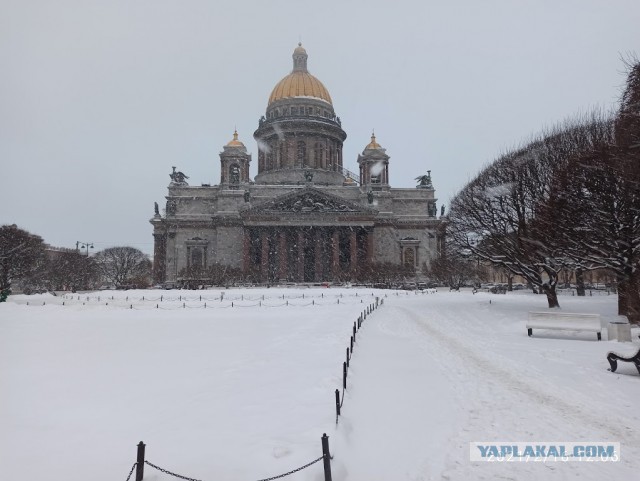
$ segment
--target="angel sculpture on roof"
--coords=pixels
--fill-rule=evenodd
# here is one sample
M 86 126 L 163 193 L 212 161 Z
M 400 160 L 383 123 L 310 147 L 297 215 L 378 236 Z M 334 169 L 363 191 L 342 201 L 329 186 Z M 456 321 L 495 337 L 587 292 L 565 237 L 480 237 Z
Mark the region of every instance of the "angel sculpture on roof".
M 190 178 L 180 171 L 176 171 L 176 167 L 172 166 L 173 171 L 170 175 L 172 185 L 173 184 L 178 184 L 187 185 L 186 179 Z
M 419 182 L 419 183 L 418 187 L 425 188 L 432 188 L 432 184 L 430 172 L 432 172 L 429 170 L 427 174 L 416 177 L 415 180 Z

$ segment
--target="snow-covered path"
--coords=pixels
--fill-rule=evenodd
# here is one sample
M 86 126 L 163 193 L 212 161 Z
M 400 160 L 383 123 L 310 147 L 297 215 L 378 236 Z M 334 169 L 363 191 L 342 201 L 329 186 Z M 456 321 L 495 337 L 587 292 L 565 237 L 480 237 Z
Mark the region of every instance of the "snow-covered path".
M 358 344 L 351 380 L 352 387 L 346 401 L 344 447 L 350 458 L 345 480 L 527 479 L 637 479 L 640 454 L 637 431 L 640 421 L 637 406 L 632 401 L 640 386 L 635 378 L 627 376 L 615 387 L 617 377 L 603 369 L 604 354 L 612 345 L 573 339 L 529 339 L 523 329 L 512 333 L 515 323 L 504 323 L 499 317 L 505 311 L 496 309 L 495 327 L 477 323 L 478 311 L 470 308 L 469 302 L 455 303 L 455 293 L 427 298 L 389 298 L 384 309 L 371 316 Z M 621 443 L 622 460 L 617 463 L 574 462 L 474 463 L 469 462 L 469 443 L 475 441 L 505 442 L 558 441 L 604 441 Z M 477 309 L 492 309 L 485 296 L 477 299 Z M 585 347 L 598 355 L 581 359 Z M 501 337 L 505 335 L 512 337 L 507 345 Z M 574 354 L 584 365 L 575 364 Z
M 456 415 L 457 410 L 454 404 L 457 399 L 454 386 L 447 382 L 448 374 L 437 361 L 421 335 L 416 336 L 417 325 L 409 312 L 402 308 L 384 306 L 373 313 L 365 322 L 358 336 L 349 373 L 347 393 L 333 444 L 337 454 L 333 464 L 338 479 L 353 480 L 429 479 L 426 474 L 437 476 L 444 468 L 443 461 L 447 447 L 441 441 L 452 438 L 460 428 Z

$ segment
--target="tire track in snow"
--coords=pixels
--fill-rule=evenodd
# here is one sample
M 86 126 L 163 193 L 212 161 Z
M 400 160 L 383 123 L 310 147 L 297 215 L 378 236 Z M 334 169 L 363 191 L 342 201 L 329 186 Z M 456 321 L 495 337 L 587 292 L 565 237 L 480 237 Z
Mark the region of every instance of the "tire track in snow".
M 435 322 L 423 313 L 407 307 L 388 305 L 389 311 L 396 310 L 396 315 L 390 316 L 381 328 L 395 334 L 399 334 L 419 340 L 423 348 L 429 350 L 437 362 L 456 379 L 455 386 L 461 398 L 466 400 L 468 426 L 462 429 L 475 441 L 491 440 L 494 433 L 508 430 L 510 439 L 500 440 L 547 440 L 620 441 L 622 448 L 621 464 L 626 468 L 637 469 L 632 460 L 638 457 L 636 436 L 620 417 L 608 413 L 604 423 L 601 414 L 579 401 L 571 402 L 551 391 L 554 387 L 534 374 L 525 379 L 517 368 L 509 369 L 509 359 L 497 355 L 492 359 L 477 350 L 480 346 L 465 342 L 437 328 Z M 561 476 L 571 473 L 578 476 L 585 473 L 585 463 L 530 463 L 526 465 L 519 463 L 518 478 L 512 478 L 496 463 L 484 473 L 473 469 L 474 465 L 468 461 L 468 444 L 449 439 L 453 446 L 446 462 L 447 467 L 442 473 L 442 479 L 457 479 L 460 475 L 473 473 L 473 479 L 515 479 L 530 478 L 535 479 L 544 473 Z M 590 475 L 606 475 L 608 468 L 605 463 L 590 463 Z M 405 317 L 414 325 L 405 333 L 396 332 L 399 326 L 407 323 L 394 324 L 393 318 Z M 535 432 L 558 432 L 553 436 L 541 436 Z M 461 451 L 466 451 L 466 459 L 461 459 Z M 505 361 L 500 364 L 495 357 Z
M 475 345 L 466 343 L 447 334 L 435 327 L 434 323 L 423 314 L 419 314 L 405 307 L 396 307 L 407 314 L 420 330 L 424 332 L 436 340 L 459 359 L 449 359 L 443 364 L 450 366 L 452 362 L 462 362 L 472 370 L 479 371 L 483 376 L 490 375 L 493 381 L 505 388 L 525 396 L 534 402 L 549 410 L 556 411 L 563 418 L 572 418 L 580 424 L 588 423 L 590 427 L 594 426 L 610 435 L 614 438 L 634 444 L 638 439 L 629 437 L 627 433 L 617 430 L 602 422 L 599 415 L 593 412 L 585 405 L 579 402 L 570 403 L 555 394 L 538 389 L 537 384 L 523 381 L 521 372 L 510 370 L 474 350 Z M 617 419 L 619 425 L 625 425 L 623 420 Z

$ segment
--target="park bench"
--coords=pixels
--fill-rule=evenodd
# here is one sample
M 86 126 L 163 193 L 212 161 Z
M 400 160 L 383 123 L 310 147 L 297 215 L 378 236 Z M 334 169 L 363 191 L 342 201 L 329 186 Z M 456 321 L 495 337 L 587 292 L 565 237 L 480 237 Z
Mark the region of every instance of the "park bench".
M 608 352 L 607 359 L 611 367 L 608 369 L 612 372 L 615 372 L 617 368 L 617 362 L 618 360 L 626 362 L 630 362 L 634 363 L 640 375 L 640 348 L 635 355 L 629 357 L 625 357 L 620 355 L 613 352 Z
M 582 331 L 597 332 L 597 340 L 601 340 L 601 334 L 602 328 L 599 314 L 570 313 L 558 312 L 529 312 L 529 318 L 526 325 L 529 337 L 533 335 L 533 329 L 550 329 L 561 330 Z

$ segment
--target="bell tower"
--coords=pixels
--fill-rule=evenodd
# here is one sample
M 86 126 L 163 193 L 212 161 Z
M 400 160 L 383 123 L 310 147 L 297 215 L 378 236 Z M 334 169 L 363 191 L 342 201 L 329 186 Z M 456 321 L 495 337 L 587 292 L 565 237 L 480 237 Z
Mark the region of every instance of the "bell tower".
M 221 175 L 220 184 L 228 188 L 237 189 L 240 184 L 245 184 L 250 182 L 249 173 L 249 168 L 251 160 L 251 156 L 242 142 L 238 140 L 238 133 L 234 130 L 233 139 L 224 146 L 223 150 L 220 154 L 221 170 Z
M 371 141 L 365 148 L 362 154 L 358 156 L 358 162 L 360 170 L 361 185 L 373 188 L 389 188 L 389 157 L 386 153 L 386 151 L 376 140 L 375 134 L 372 133 Z

